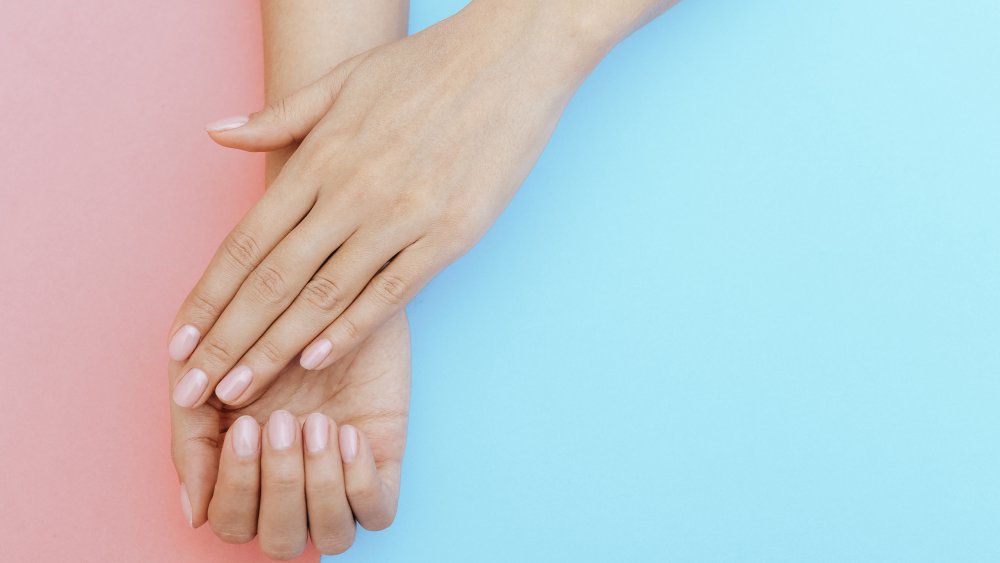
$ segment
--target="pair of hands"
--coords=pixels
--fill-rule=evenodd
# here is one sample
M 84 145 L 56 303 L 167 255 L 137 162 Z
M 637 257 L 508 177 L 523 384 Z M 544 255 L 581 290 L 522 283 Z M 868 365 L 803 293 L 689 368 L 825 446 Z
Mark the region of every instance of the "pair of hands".
M 454 16 L 422 32 L 347 60 L 310 86 L 260 112 L 210 124 L 209 135 L 221 145 L 255 152 L 298 147 L 271 187 L 228 236 L 179 311 L 170 331 L 173 455 L 182 483 L 182 504 L 193 527 L 208 521 L 223 540 L 241 542 L 259 536 L 262 549 L 272 557 L 291 558 L 303 550 L 308 534 L 323 552 L 336 553 L 351 545 L 355 519 L 371 530 L 388 526 L 395 514 L 405 437 L 409 388 L 408 331 L 402 307 L 439 271 L 474 245 L 503 209 L 534 165 L 575 88 L 618 38 L 674 1 L 629 0 L 610 9 L 598 3 L 581 8 L 572 2 L 479 0 Z M 592 25 L 601 10 L 615 15 L 621 22 L 606 29 Z
M 370 530 L 387 527 L 395 515 L 406 429 L 409 386 L 409 332 L 401 308 L 429 278 L 475 243 L 514 193 L 542 149 L 568 96 L 555 79 L 501 91 L 502 77 L 518 72 L 519 59 L 499 49 L 463 51 L 457 46 L 474 43 L 463 26 L 449 19 L 425 32 L 350 59 L 313 85 L 253 116 L 210 125 L 210 136 L 224 146 L 269 152 L 301 143 L 266 193 L 227 238 L 178 313 L 169 342 L 174 461 L 182 482 L 181 504 L 192 527 L 207 522 L 225 542 L 246 542 L 258 535 L 262 551 L 275 558 L 292 558 L 304 549 L 308 536 L 323 553 L 340 553 L 352 544 L 356 521 Z M 292 361 L 309 342 L 298 363 Z

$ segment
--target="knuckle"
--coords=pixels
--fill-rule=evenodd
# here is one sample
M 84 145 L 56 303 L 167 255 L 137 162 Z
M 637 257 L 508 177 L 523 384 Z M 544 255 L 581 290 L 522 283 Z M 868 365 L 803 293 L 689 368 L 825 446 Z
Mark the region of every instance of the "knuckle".
M 375 278 L 373 285 L 373 290 L 376 296 L 386 305 L 393 306 L 401 304 L 404 300 L 410 284 L 398 276 L 382 273 Z
M 297 473 L 290 471 L 276 471 L 267 477 L 267 488 L 279 494 L 284 493 L 300 492 L 303 490 L 304 480 L 301 473 Z
M 311 537 L 315 546 L 322 554 L 329 555 L 337 555 L 346 552 L 353 544 L 355 533 L 352 526 L 350 533 L 322 532 L 316 533 L 312 533 Z
M 332 472 L 325 472 L 320 475 L 316 475 L 315 472 L 310 474 L 307 486 L 307 495 L 312 495 L 319 498 L 343 495 L 344 489 L 344 484 L 343 480 L 332 476 Z
M 343 332 L 351 342 L 361 339 L 361 332 L 357 324 L 349 318 L 342 316 L 339 320 L 340 325 Z
M 266 538 L 262 536 L 260 542 L 261 549 L 269 558 L 280 560 L 288 560 L 293 559 L 302 553 L 305 547 L 305 543 L 303 539 L 287 537 L 271 538 Z
M 221 314 L 221 309 L 206 297 L 196 292 L 191 294 L 189 302 L 191 306 L 202 320 L 210 320 L 218 318 Z
M 342 293 L 338 285 L 327 277 L 317 276 L 307 284 L 303 290 L 302 295 L 305 300 L 316 309 L 322 313 L 331 314 L 336 310 L 341 302 L 341 297 Z
M 245 231 L 239 230 L 235 230 L 226 239 L 223 246 L 226 254 L 236 266 L 243 270 L 248 270 L 252 268 L 259 262 L 261 255 L 260 246 L 255 237 Z
M 490 224 L 486 220 L 473 216 L 466 212 L 456 212 L 452 211 L 445 214 L 439 222 L 435 233 L 438 244 L 448 249 L 463 252 L 479 240 L 484 232 L 483 224 Z
M 217 336 L 213 335 L 209 335 L 205 339 L 202 345 L 203 353 L 211 359 L 221 364 L 227 364 L 233 361 L 235 357 L 232 351 L 230 344 Z
M 252 530 L 232 528 L 215 523 L 211 518 L 209 522 L 213 531 L 218 538 L 227 543 L 236 544 L 242 544 L 250 542 L 255 536 L 255 532 Z
M 272 364 L 284 364 L 285 355 L 279 347 L 271 340 L 267 338 L 262 338 L 255 345 L 256 352 L 260 354 L 266 361 Z
M 378 500 L 379 488 L 379 482 L 375 479 L 366 478 L 362 480 L 347 483 L 346 492 L 348 497 L 352 503 L 356 502 L 360 504 L 372 504 Z
M 284 301 L 287 295 L 287 285 L 283 275 L 276 268 L 266 265 L 262 265 L 255 269 L 251 277 L 251 287 L 256 298 L 262 303 L 272 305 L 279 304 Z
M 396 512 L 394 509 L 391 511 L 374 515 L 366 518 L 364 524 L 365 529 L 372 531 L 378 531 L 386 529 L 390 527 L 395 519 Z
M 292 116 L 292 107 L 287 98 L 280 98 L 268 104 L 267 105 L 266 114 L 272 123 L 280 124 Z
M 258 496 L 260 491 L 258 483 L 255 481 L 252 482 L 240 479 L 241 480 L 233 480 L 219 489 L 225 491 L 227 495 L 231 495 L 232 498 L 244 498 L 250 496 Z M 255 459 L 252 463 L 258 463 Z

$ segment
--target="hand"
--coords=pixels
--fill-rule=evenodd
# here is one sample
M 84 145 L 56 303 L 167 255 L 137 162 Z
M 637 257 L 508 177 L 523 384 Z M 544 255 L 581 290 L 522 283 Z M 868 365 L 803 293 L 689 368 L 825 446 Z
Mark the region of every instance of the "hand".
M 188 407 L 202 405 L 214 392 L 223 403 L 240 406 L 254 399 L 305 346 L 299 363 L 307 369 L 324 369 L 340 359 L 406 304 L 432 276 L 467 250 L 481 237 L 517 190 L 543 148 L 571 94 L 596 60 L 596 41 L 583 40 L 584 33 L 563 23 L 565 13 L 539 8 L 507 8 L 503 18 L 490 3 L 474 2 L 468 9 L 418 34 L 350 59 L 312 85 L 250 117 L 213 125 L 211 136 L 223 146 L 266 151 L 303 141 L 273 185 L 228 237 L 182 307 L 173 325 L 172 358 L 187 361 L 173 398 L 177 404 Z
M 400 469 L 406 436 L 409 390 L 409 336 L 405 315 L 396 315 L 353 353 L 328 369 L 311 373 L 294 364 L 285 367 L 280 378 L 259 400 L 244 408 L 231 410 L 213 400 L 193 410 L 172 405 L 172 456 L 182 482 L 182 505 L 190 524 L 196 528 L 208 520 L 216 534 L 226 542 L 244 543 L 259 535 L 261 549 L 272 558 L 289 559 L 304 550 L 307 534 L 322 553 L 340 553 L 352 545 L 356 520 L 367 529 L 378 530 L 390 525 L 395 515 L 399 491 Z M 258 421 L 268 421 L 261 438 Z

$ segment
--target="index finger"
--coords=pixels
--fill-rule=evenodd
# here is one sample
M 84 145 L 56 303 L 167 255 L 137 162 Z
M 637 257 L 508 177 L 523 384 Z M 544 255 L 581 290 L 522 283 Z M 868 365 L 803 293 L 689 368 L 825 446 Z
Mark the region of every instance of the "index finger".
M 184 301 L 171 327 L 168 353 L 172 361 L 185 361 L 196 348 L 201 338 L 214 324 L 250 273 L 305 216 L 312 206 L 314 190 L 305 188 L 291 178 L 279 178 L 227 236 L 213 257 L 208 267 Z

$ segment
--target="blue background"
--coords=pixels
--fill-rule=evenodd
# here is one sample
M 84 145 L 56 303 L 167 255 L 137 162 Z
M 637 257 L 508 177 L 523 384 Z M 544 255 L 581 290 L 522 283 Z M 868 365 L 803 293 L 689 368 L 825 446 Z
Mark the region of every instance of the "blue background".
M 410 307 L 413 330 L 413 402 L 400 512 L 390 531 L 363 534 L 342 561 L 521 561 L 1000 562 L 1000 224 L 1000 7 L 995 1 L 851 0 L 835 2 L 689 0 L 622 43 L 583 85 L 536 168 L 515 200 L 481 244 L 435 280 Z M 423 28 L 461 8 L 463 2 L 413 1 L 413 29 Z

